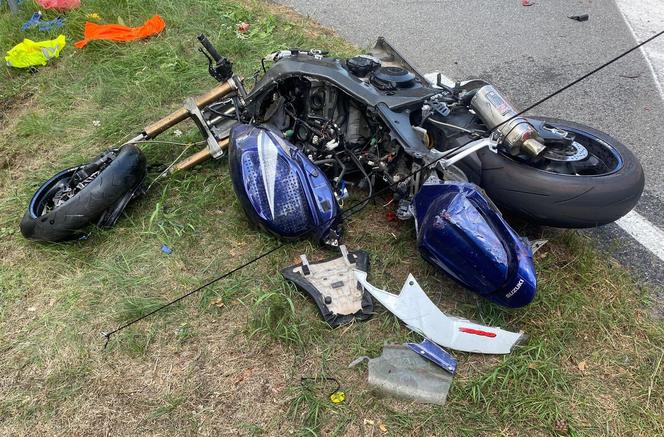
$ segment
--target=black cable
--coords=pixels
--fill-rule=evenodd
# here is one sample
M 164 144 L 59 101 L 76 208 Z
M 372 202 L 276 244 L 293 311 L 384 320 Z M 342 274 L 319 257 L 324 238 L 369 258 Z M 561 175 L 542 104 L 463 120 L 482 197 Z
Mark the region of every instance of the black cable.
M 373 189 L 371 179 L 364 168 L 361 161 L 357 157 L 352 151 L 347 148 L 344 141 L 344 150 L 349 154 L 351 159 L 356 166 L 362 174 L 367 182 L 368 189 L 369 193 L 366 200 L 360 209 L 362 209 L 368 205 L 370 200 L 373 196 Z
M 521 115 L 557 95 L 606 67 L 630 53 L 656 38 L 664 34 L 664 30 L 663 30 L 619 55 L 610 60 L 558 90 L 531 105 L 517 114 L 494 127 L 491 131 L 495 130 L 504 124 Z
M 224 104 L 222 103 L 218 103 L 220 104 L 212 105 L 208 106 L 208 110 L 209 110 L 216 115 L 220 116 L 223 118 L 234 120 L 236 119 L 236 115 L 231 115 L 223 113 L 215 109 L 214 106 L 218 106 Z
M 112 335 L 178 302 L 211 285 L 256 262 L 264 258 L 289 244 L 285 241 L 274 248 L 219 276 L 167 303 L 146 314 L 128 322 L 109 332 L 101 332 L 106 340 L 104 347 L 106 347 Z M 504 124 L 516 118 L 574 85 L 618 60 L 656 38 L 664 34 L 663 30 L 643 42 L 617 56 L 558 90 L 541 99 L 493 128 L 488 133 L 490 134 Z M 347 214 L 351 215 L 356 212 L 356 207 L 365 205 L 369 201 L 388 189 L 397 184 L 397 181 L 378 190 L 366 198 L 355 203 L 345 210 L 319 225 L 319 227 L 323 227 Z M 414 171 L 404 179 L 414 176 L 429 167 L 436 164 L 444 158 L 440 157 Z M 476 140 L 472 140 L 463 145 L 468 144 Z M 302 235 L 303 236 L 312 232 L 310 231 Z
M 221 280 L 273 253 L 280 249 L 289 245 L 289 242 L 283 242 L 274 248 L 219 276 L 165 304 L 148 313 L 128 322 L 113 330 L 108 332 L 102 332 L 101 334 L 105 339 L 104 349 L 106 347 L 112 335 L 160 311 Z M 363 209 L 369 201 L 395 184 L 391 184 L 384 187 L 365 199 L 355 203 L 345 210 L 324 222 L 319 225 L 319 227 L 325 226 L 340 218 L 344 218 L 346 214 L 351 215 Z M 301 235 L 293 238 L 294 239 L 299 238 L 311 233 L 311 230 Z M 427 166 L 425 166 L 420 169 L 421 170 Z M 359 209 L 355 209 L 359 206 Z
M 430 118 L 430 116 L 426 116 L 428 117 L 424 120 L 437 126 L 442 127 L 454 129 L 464 132 L 472 136 L 476 136 L 476 137 L 480 136 L 484 132 L 476 131 L 472 131 L 468 129 L 462 127 L 447 123 L 443 122 Z
M 331 381 L 335 383 L 337 387 L 333 391 L 328 394 L 328 398 L 331 398 L 335 394 L 341 390 L 341 385 L 337 379 L 333 377 L 301 377 L 301 383 L 303 387 L 309 389 L 308 385 L 305 383 L 310 381 L 314 382 L 325 381 Z
M 105 348 L 111 336 L 119 331 L 124 329 L 172 305 L 197 292 L 225 278 L 247 266 L 271 254 L 286 245 L 286 242 L 276 247 L 241 265 L 233 269 L 218 277 L 213 279 L 193 290 L 192 290 L 144 315 L 124 324 L 112 331 L 108 332 L 102 332 L 102 334 L 106 339 Z

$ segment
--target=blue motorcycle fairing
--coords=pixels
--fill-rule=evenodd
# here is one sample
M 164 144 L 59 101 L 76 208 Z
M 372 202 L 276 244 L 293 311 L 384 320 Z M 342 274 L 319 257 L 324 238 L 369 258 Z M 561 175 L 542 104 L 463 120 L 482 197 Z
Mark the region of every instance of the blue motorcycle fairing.
M 418 247 L 424 259 L 440 268 L 467 288 L 498 304 L 513 308 L 525 306 L 533 300 L 536 292 L 536 275 L 530 247 L 511 228 L 474 184 L 468 183 L 442 182 L 435 179 L 424 184 L 414 199 L 413 208 L 416 220 Z
M 230 136 L 229 155 L 229 168 L 234 190 L 243 208 L 251 220 L 270 232 L 282 238 L 293 239 L 304 237 L 313 237 L 321 243 L 336 244 L 340 235 L 340 225 L 339 208 L 332 187 L 323 172 L 301 151 L 282 137 L 280 133 L 265 127 L 243 124 L 238 124 L 232 128 Z

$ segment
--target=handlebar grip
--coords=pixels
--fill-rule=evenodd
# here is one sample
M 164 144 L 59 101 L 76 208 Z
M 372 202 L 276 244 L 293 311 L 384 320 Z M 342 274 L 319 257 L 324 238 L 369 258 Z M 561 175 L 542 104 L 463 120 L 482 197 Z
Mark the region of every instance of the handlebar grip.
M 198 37 L 199 41 L 208 52 L 215 62 L 219 62 L 222 58 L 215 48 L 212 44 L 204 34 L 200 34 Z

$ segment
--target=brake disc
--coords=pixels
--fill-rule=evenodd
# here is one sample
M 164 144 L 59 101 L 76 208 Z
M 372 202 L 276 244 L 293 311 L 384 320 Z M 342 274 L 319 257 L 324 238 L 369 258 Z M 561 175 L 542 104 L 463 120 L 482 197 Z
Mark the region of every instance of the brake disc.
M 571 144 L 563 147 L 549 147 L 543 152 L 542 157 L 552 161 L 568 162 L 580 161 L 588 157 L 588 151 L 584 146 L 574 140 Z

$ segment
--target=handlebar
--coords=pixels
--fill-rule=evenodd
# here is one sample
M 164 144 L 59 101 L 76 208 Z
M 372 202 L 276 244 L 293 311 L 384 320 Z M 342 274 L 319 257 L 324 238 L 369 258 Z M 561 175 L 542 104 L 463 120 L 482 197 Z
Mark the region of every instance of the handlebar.
M 212 44 L 204 34 L 200 34 L 197 38 L 203 47 L 198 50 L 205 55 L 208 60 L 208 68 L 209 74 L 219 82 L 224 82 L 233 76 L 232 67 L 232 63 L 227 59 L 221 56 Z
M 212 44 L 204 34 L 200 34 L 197 38 L 202 45 L 216 63 L 220 62 L 223 59 Z

